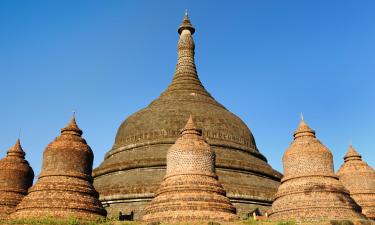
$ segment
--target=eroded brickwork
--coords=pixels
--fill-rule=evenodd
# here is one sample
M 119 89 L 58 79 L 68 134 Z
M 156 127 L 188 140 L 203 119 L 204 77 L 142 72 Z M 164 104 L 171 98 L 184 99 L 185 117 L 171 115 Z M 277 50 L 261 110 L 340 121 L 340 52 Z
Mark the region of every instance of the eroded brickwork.
M 10 218 L 38 218 L 42 217 L 65 218 L 94 219 L 105 217 L 106 213 L 98 198 L 98 194 L 92 184 L 92 174 L 93 152 L 86 142 L 81 136 L 82 132 L 78 127 L 73 116 L 69 124 L 61 130 L 61 135 L 48 145 L 43 155 L 43 163 L 41 172 L 35 185 L 30 188 L 27 195 L 16 208 L 16 212 L 10 215 Z
M 269 215 L 271 219 L 280 220 L 280 219 L 309 220 L 334 219 L 354 219 L 365 218 L 360 212 L 360 208 L 349 195 L 348 191 L 342 185 L 334 173 L 332 154 L 315 136 L 315 132 L 302 120 L 297 130 L 294 134 L 294 140 L 283 156 L 284 175 L 277 193 Z
M 0 219 L 6 219 L 8 215 L 14 212 L 16 207 L 27 193 L 28 188 L 32 185 L 34 177 L 34 173 L 28 162 L 25 159 L 25 153 L 23 150 L 19 139 L 18 138 L 16 144 L 8 150 L 6 157 L 0 160 Z
M 125 214 L 135 211 L 135 217 L 139 218 L 139 205 L 148 203 L 152 198 L 166 172 L 166 153 L 178 137 L 180 129 L 185 125 L 185 120 L 190 114 L 195 115 L 195 121 L 198 126 L 203 128 L 203 135 L 217 155 L 216 166 L 220 180 L 224 185 L 231 200 L 241 205 L 239 213 L 246 213 L 258 206 L 270 206 L 282 175 L 268 164 L 266 159 L 258 150 L 253 136 L 249 129 L 243 121 L 220 104 L 209 94 L 200 81 L 194 61 L 195 47 L 193 36 L 195 30 L 189 21 L 185 20 L 179 29 L 180 37 L 178 44 L 178 60 L 173 81 L 163 93 L 147 107 L 132 115 L 125 120 L 118 130 L 115 142 L 112 148 L 106 155 L 104 160 L 100 166 L 94 170 L 94 185 L 100 194 L 100 199 L 107 208 L 110 214 L 116 216 L 121 208 L 121 212 Z M 157 170 L 154 177 L 155 168 Z
M 337 174 L 340 180 L 343 184 L 349 191 L 351 196 L 362 209 L 362 213 L 367 217 L 371 219 L 375 220 L 375 170 L 362 160 L 362 157 L 351 145 L 344 159 L 344 164 L 340 168 Z
M 147 222 L 176 222 L 199 221 L 232 221 L 236 219 L 236 210 L 227 197 L 224 189 L 218 180 L 215 170 L 215 154 L 201 135 L 201 131 L 196 128 L 191 117 L 181 133 L 181 137 L 178 138 L 176 142 L 169 150 L 167 154 L 167 171 L 165 176 L 151 203 L 145 208 L 144 213 L 143 220 Z

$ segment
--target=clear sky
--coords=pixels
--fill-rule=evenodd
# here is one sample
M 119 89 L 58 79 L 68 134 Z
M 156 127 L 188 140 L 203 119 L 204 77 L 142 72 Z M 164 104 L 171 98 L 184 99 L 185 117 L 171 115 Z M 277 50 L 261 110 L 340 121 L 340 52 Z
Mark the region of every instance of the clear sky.
M 112 146 L 117 129 L 123 120 L 133 113 L 146 106 L 164 90 L 172 79 L 176 62 L 177 29 L 182 19 L 185 9 L 189 10 L 191 21 L 195 27 L 196 61 L 200 77 L 205 86 L 216 99 L 244 120 L 254 134 L 259 148 L 274 168 L 282 171 L 282 156 L 292 139 L 292 135 L 300 120 L 300 112 L 304 113 L 306 122 L 317 132 L 318 138 L 334 153 L 335 165 L 337 170 L 351 140 L 353 144 L 371 166 L 375 165 L 375 1 L 318 0 L 314 1 L 286 0 L 219 1 L 215 0 L 197 1 L 128 1 L 116 0 L 96 1 L 92 0 L 40 1 L 0 0 L 0 7 L 0 157 L 4 156 L 6 151 L 13 145 L 21 129 L 21 140 L 27 157 L 37 174 L 40 170 L 43 150 L 56 137 L 69 120 L 73 111 L 77 111 L 77 121 L 95 155 L 95 168 L 103 160 L 103 156 Z

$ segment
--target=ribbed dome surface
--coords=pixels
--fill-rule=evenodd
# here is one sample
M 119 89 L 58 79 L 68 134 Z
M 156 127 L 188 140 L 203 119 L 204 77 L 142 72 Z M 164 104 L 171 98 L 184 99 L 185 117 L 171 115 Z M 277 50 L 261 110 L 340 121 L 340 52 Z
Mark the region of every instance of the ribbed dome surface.
M 241 213 L 247 212 L 257 207 L 262 208 L 270 206 L 282 175 L 270 167 L 264 157 L 258 150 L 252 134 L 244 122 L 217 102 L 204 88 L 199 79 L 194 61 L 194 53 L 195 45 L 191 33 L 193 29 L 186 15 L 183 24 L 179 29 L 180 37 L 178 44 L 178 61 L 175 74 L 172 82 L 159 98 L 153 101 L 149 106 L 130 116 L 122 123 L 117 133 L 115 143 L 112 148 L 106 155 L 102 164 L 94 170 L 94 187 L 99 191 L 101 200 L 110 214 L 115 215 L 120 211 L 124 213 L 136 212 L 136 216 L 151 199 L 165 174 L 166 158 L 168 148 L 173 144 L 178 137 L 180 129 L 185 125 L 186 119 L 190 114 L 195 115 L 195 120 L 198 127 L 203 127 L 203 135 L 217 155 L 216 165 L 219 178 L 228 193 L 229 197 Z
M 362 213 L 369 218 L 375 220 L 375 170 L 364 161 L 363 161 L 361 156 L 351 145 L 348 151 L 344 158 L 345 162 L 340 168 L 337 174 L 340 180 L 343 184 L 349 191 L 351 196 L 362 209 Z

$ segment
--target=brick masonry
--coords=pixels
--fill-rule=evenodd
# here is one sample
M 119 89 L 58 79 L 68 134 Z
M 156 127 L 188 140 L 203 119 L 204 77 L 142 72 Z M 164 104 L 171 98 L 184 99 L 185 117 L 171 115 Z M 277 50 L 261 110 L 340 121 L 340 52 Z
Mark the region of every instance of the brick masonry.
M 13 219 L 49 217 L 58 218 L 68 218 L 72 217 L 87 220 L 103 218 L 107 215 L 99 200 L 99 196 L 92 184 L 92 174 L 93 152 L 86 142 L 81 136 L 83 132 L 77 127 L 74 115 L 69 124 L 61 130 L 61 135 L 48 145 L 43 154 L 43 160 L 42 169 L 37 182 L 29 190 L 27 195 L 16 208 L 16 211 L 9 216 Z
M 362 213 L 369 218 L 375 220 L 375 170 L 362 160 L 362 156 L 351 146 L 350 146 L 348 151 L 344 158 L 344 163 L 340 168 L 337 174 L 340 180 L 343 184 L 349 191 L 351 197 L 355 200 L 357 204 L 361 206 Z
M 166 174 L 159 188 L 155 193 L 155 197 L 149 205 L 144 210 L 143 222 L 159 222 L 204 221 L 233 221 L 237 219 L 235 207 L 230 202 L 226 196 L 226 192 L 218 180 L 215 170 L 215 154 L 201 135 L 201 131 L 197 129 L 191 117 L 181 133 L 181 137 L 177 139 L 176 143 L 168 150 L 167 157 L 167 167 Z
M 135 211 L 135 218 L 141 218 L 142 208 L 152 199 L 166 172 L 166 155 L 168 150 L 179 136 L 179 130 L 185 125 L 186 119 L 190 114 L 194 115 L 197 126 L 202 127 L 204 137 L 216 153 L 216 163 L 217 173 L 232 202 L 238 206 L 240 214 L 245 214 L 259 207 L 270 207 L 279 184 L 282 175 L 271 167 L 264 156 L 258 150 L 253 136 L 249 129 L 243 121 L 215 100 L 206 90 L 199 79 L 194 60 L 195 46 L 193 38 L 194 27 L 185 20 L 179 29 L 180 37 L 178 44 L 178 60 L 173 81 L 163 93 L 147 107 L 130 116 L 123 122 L 118 130 L 114 144 L 99 167 L 94 170 L 94 185 L 100 194 L 100 199 L 110 215 L 117 216 L 120 210 L 124 215 Z
M 270 219 L 277 220 L 284 219 L 286 220 L 291 219 L 303 221 L 311 220 L 332 219 L 360 219 L 365 218 L 360 212 L 360 208 L 350 196 L 348 192 L 343 186 L 334 173 L 332 154 L 316 137 L 314 131 L 302 120 L 297 130 L 294 134 L 294 140 L 283 156 L 284 175 L 277 193 L 269 215 Z
M 8 215 L 14 212 L 16 207 L 23 198 L 27 193 L 28 188 L 32 185 L 34 177 L 34 173 L 28 162 L 25 159 L 25 153 L 23 150 L 19 139 L 17 139 L 16 144 L 8 150 L 6 157 L 0 160 L 0 219 L 6 219 Z

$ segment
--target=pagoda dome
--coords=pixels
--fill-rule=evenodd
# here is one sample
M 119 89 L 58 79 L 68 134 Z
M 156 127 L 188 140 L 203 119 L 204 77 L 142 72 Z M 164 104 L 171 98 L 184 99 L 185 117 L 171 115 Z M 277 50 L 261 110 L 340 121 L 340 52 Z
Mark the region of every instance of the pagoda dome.
M 18 138 L 15 145 L 11 147 L 7 153 L 6 157 L 0 160 L 0 220 L 5 218 L 14 211 L 16 207 L 22 199 L 27 193 L 28 188 L 32 185 L 34 177 L 34 173 L 28 162 L 25 159 L 25 153 L 22 148 L 20 141 Z
M 283 156 L 284 172 L 284 179 L 291 179 L 302 176 L 317 175 L 322 175 L 335 176 L 334 171 L 333 156 L 330 150 L 319 141 L 319 139 L 315 138 L 315 131 L 310 128 L 303 119 L 302 119 L 297 129 L 294 134 L 295 141 L 293 141 Z
M 375 219 L 375 173 L 374 169 L 362 160 L 362 156 L 350 145 L 349 149 L 347 153 L 344 158 L 344 162 L 337 173 L 339 179 L 350 193 L 350 195 L 362 209 L 362 213 L 367 217 L 371 219 Z
M 286 151 L 283 157 L 284 176 L 279 187 L 270 211 L 269 216 L 271 220 L 286 220 L 309 221 L 331 220 L 335 219 L 342 220 L 356 220 L 365 218 L 360 212 L 360 208 L 354 201 L 334 173 L 332 154 L 328 148 L 326 147 L 316 138 L 315 133 L 306 123 L 303 118 L 294 134 L 294 139 L 289 147 Z
M 178 43 L 178 60 L 175 73 L 172 82 L 160 96 L 145 108 L 128 117 L 119 128 L 112 149 L 105 155 L 104 160 L 99 167 L 94 170 L 94 185 L 100 194 L 100 198 L 109 214 L 115 215 L 119 212 L 128 213 L 135 212 L 136 218 L 141 218 L 139 214 L 147 203 L 151 201 L 165 174 L 167 149 L 172 146 L 179 135 L 180 128 L 185 125 L 185 119 L 190 115 L 195 115 L 196 125 L 203 128 L 203 135 L 217 155 L 216 163 L 217 173 L 232 202 L 237 207 L 239 214 L 247 213 L 256 208 L 265 209 L 271 205 L 282 175 L 276 171 L 268 164 L 266 159 L 259 151 L 253 136 L 246 124 L 214 99 L 204 87 L 199 79 L 194 60 L 195 48 L 193 37 L 195 30 L 186 14 L 182 24 L 178 30 L 180 37 Z
M 27 195 L 18 205 L 15 212 L 9 216 L 13 219 L 29 219 L 47 217 L 67 219 L 73 218 L 87 220 L 93 220 L 105 218 L 106 212 L 99 200 L 98 192 L 93 187 L 92 171 L 93 153 L 90 147 L 82 137 L 82 130 L 77 126 L 74 115 L 71 120 L 65 128 L 61 129 L 61 134 L 47 146 L 43 154 L 43 161 L 41 171 L 36 182 L 29 190 Z

